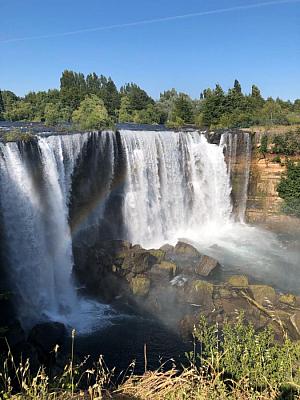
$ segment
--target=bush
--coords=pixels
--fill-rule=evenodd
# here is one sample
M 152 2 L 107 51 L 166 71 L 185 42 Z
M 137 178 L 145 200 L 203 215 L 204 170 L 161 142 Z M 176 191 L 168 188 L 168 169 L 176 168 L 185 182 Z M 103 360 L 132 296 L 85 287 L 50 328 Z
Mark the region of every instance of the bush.
M 5 133 L 4 133 L 2 137 L 4 142 L 12 142 L 21 141 L 28 142 L 32 140 L 33 140 L 34 136 L 31 132 L 23 132 L 19 129 L 14 129 Z
M 260 147 L 259 149 L 260 153 L 265 154 L 268 152 L 268 137 L 265 133 L 261 138 L 260 143 Z
M 291 161 L 288 161 L 286 173 L 282 175 L 281 180 L 277 188 L 278 193 L 281 198 L 284 199 L 283 211 L 288 214 L 294 215 L 300 217 L 300 162 L 296 163 Z

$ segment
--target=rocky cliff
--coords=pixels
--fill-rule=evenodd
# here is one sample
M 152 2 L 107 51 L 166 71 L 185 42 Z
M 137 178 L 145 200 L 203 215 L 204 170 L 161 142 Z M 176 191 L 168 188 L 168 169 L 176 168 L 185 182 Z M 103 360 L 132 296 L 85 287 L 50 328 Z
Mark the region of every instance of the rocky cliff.
M 246 221 L 252 224 L 259 225 L 278 232 L 300 232 L 300 224 L 298 218 L 285 215 L 282 211 L 283 200 L 278 196 L 277 187 L 280 181 L 282 173 L 286 171 L 286 161 L 285 156 L 280 156 L 280 162 L 278 157 L 274 160 L 275 154 L 268 154 L 264 156 L 259 152 L 260 139 L 261 135 L 257 133 L 252 136 L 252 140 L 253 148 L 251 160 L 246 213 Z

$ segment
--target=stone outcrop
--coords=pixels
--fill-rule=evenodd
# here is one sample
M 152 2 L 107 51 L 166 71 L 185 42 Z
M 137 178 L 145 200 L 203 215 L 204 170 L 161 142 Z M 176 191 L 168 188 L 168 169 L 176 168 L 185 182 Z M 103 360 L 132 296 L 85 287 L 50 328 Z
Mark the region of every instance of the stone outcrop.
M 221 267 L 216 260 L 201 254 L 191 245 L 181 241 L 175 247 L 167 245 L 158 250 L 154 249 L 146 250 L 137 245 L 133 246 L 129 242 L 117 241 L 100 242 L 89 249 L 81 265 L 76 265 L 77 278 L 86 286 L 86 292 L 106 301 L 109 299 L 115 306 L 128 306 L 136 311 L 153 315 L 174 328 L 179 329 L 184 335 L 192 332 L 194 324 L 197 324 L 201 315 L 206 316 L 209 322 L 222 324 L 225 320 L 235 321 L 238 313 L 243 312 L 247 321 L 252 322 L 257 330 L 271 324 L 277 336 L 281 337 L 283 333 L 282 326 L 289 332 L 292 338 L 300 338 L 300 316 L 296 313 L 300 304 L 300 299 L 290 294 L 279 294 L 270 286 L 254 283 L 245 275 L 232 275 L 224 282 L 219 274 L 214 273 Z M 282 325 L 278 321 L 279 316 L 282 321 Z

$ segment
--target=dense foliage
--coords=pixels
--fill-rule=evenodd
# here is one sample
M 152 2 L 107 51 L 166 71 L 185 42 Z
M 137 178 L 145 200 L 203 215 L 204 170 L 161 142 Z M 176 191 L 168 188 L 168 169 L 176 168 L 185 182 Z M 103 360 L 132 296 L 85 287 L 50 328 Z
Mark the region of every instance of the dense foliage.
M 258 87 L 253 85 L 250 94 L 244 94 L 239 82 L 235 80 L 233 87 L 226 92 L 217 84 L 215 88 L 203 90 L 198 99 L 193 99 L 184 93 L 179 93 L 174 89 L 168 90 L 160 94 L 160 98 L 156 102 L 141 88 L 137 84 L 131 83 L 124 85 L 118 90 L 112 78 L 92 73 L 84 77 L 84 74 L 66 70 L 62 74 L 60 81 L 60 90 L 52 89 L 47 91 L 31 92 L 22 98 L 7 90 L 0 91 L 0 119 L 15 121 L 31 121 L 44 122 L 49 125 L 61 124 L 67 122 L 72 122 L 75 113 L 81 106 L 81 112 L 88 109 L 81 103 L 86 101 L 86 97 L 94 96 L 101 100 L 101 108 L 104 105 L 108 118 L 105 117 L 105 123 L 126 122 L 157 124 L 165 124 L 175 127 L 191 124 L 201 127 L 219 128 L 238 127 L 247 127 L 258 124 L 262 125 L 285 124 L 300 124 L 300 98 L 293 102 L 269 98 L 265 100 L 262 96 Z M 92 118 L 92 125 L 84 124 L 86 129 L 96 127 L 95 122 Z
M 286 173 L 282 177 L 277 189 L 280 197 L 284 199 L 284 211 L 289 214 L 295 215 L 300 217 L 300 162 L 296 162 L 288 161 Z

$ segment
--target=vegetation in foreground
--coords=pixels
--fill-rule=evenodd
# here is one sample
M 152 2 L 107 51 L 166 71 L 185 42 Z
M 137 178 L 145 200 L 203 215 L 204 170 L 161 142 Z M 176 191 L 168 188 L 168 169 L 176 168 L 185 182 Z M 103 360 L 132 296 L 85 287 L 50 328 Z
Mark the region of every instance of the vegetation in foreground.
M 117 122 L 129 122 L 151 124 L 166 124 L 171 127 L 178 127 L 191 124 L 201 127 L 215 128 L 248 127 L 256 125 L 271 126 L 277 124 L 282 125 L 295 125 L 300 124 L 300 98 L 293 102 L 270 98 L 264 99 L 258 87 L 253 85 L 250 94 L 244 94 L 239 82 L 235 80 L 233 88 L 225 92 L 218 83 L 214 89 L 209 88 L 202 91 L 198 99 L 193 99 L 185 93 L 177 92 L 174 88 L 161 93 L 159 98 L 156 102 L 149 96 L 147 92 L 134 83 L 126 84 L 118 90 L 113 80 L 104 76 L 92 73 L 85 76 L 81 73 L 65 70 L 62 74 L 60 81 L 60 89 L 28 93 L 22 98 L 7 90 L 0 91 L 0 120 L 44 122 L 49 125 L 62 124 L 66 122 L 72 122 L 82 129 L 97 129 L 110 126 Z
M 2 388 L 1 395 L 6 399 L 87 399 L 138 399 L 143 400 L 154 399 L 178 400 L 193 399 L 197 400 L 213 399 L 297 399 L 300 387 L 300 343 L 290 341 L 285 333 L 281 342 L 275 340 L 273 332 L 268 328 L 258 332 L 254 330 L 253 326 L 245 323 L 242 315 L 238 315 L 235 324 L 225 323 L 221 330 L 217 325 L 209 326 L 204 318 L 194 330 L 195 350 L 187 355 L 190 367 L 178 369 L 174 366 L 171 370 L 165 370 L 163 364 L 159 370 L 152 372 L 147 370 L 147 361 L 145 357 L 145 373 L 141 376 L 136 375 L 132 372 L 126 376 L 123 382 L 116 387 L 113 383 L 113 371 L 109 371 L 101 357 L 95 368 L 84 370 L 84 363 L 76 367 L 72 360 L 57 377 L 50 379 L 44 368 L 40 368 L 35 376 L 31 376 L 29 363 L 16 365 L 11 354 L 5 362 L 0 376 Z M 128 372 L 133 370 L 134 364 L 129 367 Z

